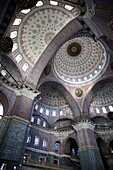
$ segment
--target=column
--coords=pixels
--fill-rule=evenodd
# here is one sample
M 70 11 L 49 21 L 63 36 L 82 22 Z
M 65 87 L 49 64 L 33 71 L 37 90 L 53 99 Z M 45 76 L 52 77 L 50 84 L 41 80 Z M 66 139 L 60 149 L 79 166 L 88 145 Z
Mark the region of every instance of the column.
M 102 161 L 96 141 L 94 131 L 94 127 L 95 127 L 93 123 L 87 120 L 86 121 L 82 121 L 78 123 L 75 125 L 73 125 L 73 128 L 76 130 L 78 138 L 79 151 L 79 155 L 81 167 L 81 170 L 104 170 L 104 167 Z
M 27 137 L 29 132 L 30 127 L 29 122 L 31 118 L 31 114 L 33 101 L 37 94 L 27 90 L 28 89 L 17 90 L 16 93 L 17 97 L 13 108 L 9 116 L 8 116 L 4 119 L 8 119 L 8 122 L 6 134 L 4 135 L 4 139 L 3 139 L 1 148 L 0 153 L 0 162 L 5 163 L 6 165 L 6 170 L 13 170 L 14 166 L 18 170 L 22 168 L 22 162 L 26 146 Z

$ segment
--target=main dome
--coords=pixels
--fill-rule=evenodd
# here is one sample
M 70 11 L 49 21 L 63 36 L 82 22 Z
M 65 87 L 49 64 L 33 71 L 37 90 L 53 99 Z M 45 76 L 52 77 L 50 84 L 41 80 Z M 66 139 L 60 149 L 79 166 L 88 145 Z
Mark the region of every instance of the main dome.
M 93 39 L 93 38 L 86 36 L 81 36 L 72 39 L 68 41 L 60 47 L 60 48 L 56 54 L 54 60 L 54 68 L 55 72 L 59 78 L 68 83 L 75 84 L 79 84 L 87 82 L 93 79 L 99 75 L 103 70 L 106 63 L 106 52 L 104 47 L 99 41 L 95 42 Z
M 30 65 L 34 65 L 39 58 L 42 53 L 47 46 L 60 30 L 70 21 L 75 17 L 71 14 L 71 13 L 60 7 L 56 7 L 49 5 L 45 5 L 45 6 L 38 8 L 33 9 L 24 17 L 22 22 L 20 26 L 19 27 L 18 36 L 20 37 L 18 40 L 19 49 L 20 53 L 22 53 L 25 59 L 27 59 Z

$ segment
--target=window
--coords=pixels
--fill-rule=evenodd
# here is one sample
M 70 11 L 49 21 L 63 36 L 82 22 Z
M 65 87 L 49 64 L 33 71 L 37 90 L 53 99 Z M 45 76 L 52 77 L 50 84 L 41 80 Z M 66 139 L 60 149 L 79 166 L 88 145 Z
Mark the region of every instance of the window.
M 87 77 L 84 77 L 85 82 L 87 79 Z
M 35 105 L 35 110 L 39 109 L 38 108 L 38 104 Z
M 77 80 L 73 79 L 71 80 L 74 82 Z
M 41 119 L 39 117 L 37 120 L 37 124 L 40 125 L 41 123 Z
M 55 152 L 59 152 L 60 150 L 60 142 L 58 141 L 56 142 L 55 143 L 54 150 Z
M 96 70 L 93 72 L 96 74 L 99 72 Z
M 56 110 L 53 110 L 52 115 L 52 116 L 56 116 Z
M 1 74 L 4 78 L 5 77 L 7 73 L 6 70 L 1 70 Z
M 36 5 L 38 7 L 43 5 L 43 2 L 42 1 L 38 1 Z
M 113 109 L 113 106 L 110 105 L 109 108 L 109 109 L 112 113 Z
M 58 2 L 54 1 L 50 1 L 50 4 L 53 5 L 58 5 Z
M 45 113 L 48 117 L 49 115 L 49 110 L 47 108 Z
M 30 9 L 25 9 L 20 12 L 26 14 L 30 12 Z
M 99 69 L 101 69 L 101 67 L 103 66 L 99 65 Z
M 10 33 L 10 38 L 12 38 L 12 39 L 16 37 L 17 37 L 17 31 L 14 31 Z
M 43 142 L 42 147 L 45 149 L 47 149 L 48 142 L 47 139 L 44 139 Z
M 61 109 L 60 114 L 60 116 L 63 116 L 63 111 Z
M 88 76 L 91 78 L 94 76 L 91 74 Z
M 31 135 L 29 134 L 27 138 L 27 144 L 30 144 L 31 142 Z
M 99 109 L 97 107 L 96 109 L 96 113 L 100 113 Z
M 43 108 L 41 106 L 40 111 L 40 113 L 43 113 Z
M 23 71 L 26 72 L 28 68 L 28 64 L 27 63 L 23 63 L 25 64 L 22 66 Z
M 32 115 L 31 120 L 32 124 L 34 121 L 34 117 Z
M 103 107 L 102 108 L 103 113 L 107 113 L 106 109 L 107 108 Z
M 18 64 L 22 59 L 22 55 L 20 54 L 18 54 L 15 59 Z
M 46 127 L 46 122 L 44 120 L 43 125 L 43 127 Z
M 22 19 L 19 18 L 15 19 L 15 20 L 13 24 L 14 25 L 20 25 L 21 21 L 21 20 Z
M 35 136 L 34 143 L 35 148 L 36 147 L 40 145 L 39 144 L 40 140 L 38 136 Z
M 81 79 L 79 77 L 78 82 L 81 82 Z
M 0 102 L 0 120 L 3 116 L 3 106 Z
M 69 5 L 65 5 L 65 9 L 69 10 L 70 12 L 73 8 L 73 7 Z
M 18 168 L 15 166 L 12 168 L 15 170 Z
M 12 52 L 13 52 L 18 48 L 18 44 L 16 43 L 13 44 Z

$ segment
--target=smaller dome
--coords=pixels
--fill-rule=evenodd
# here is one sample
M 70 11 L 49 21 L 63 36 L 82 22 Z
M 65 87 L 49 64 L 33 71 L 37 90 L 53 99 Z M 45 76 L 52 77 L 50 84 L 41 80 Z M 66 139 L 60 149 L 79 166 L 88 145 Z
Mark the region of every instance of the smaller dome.
M 54 58 L 54 68 L 55 72 L 59 78 L 68 83 L 75 84 L 79 84 L 84 83 L 90 81 L 99 75 L 103 70 L 106 63 L 106 52 L 104 46 L 99 41 L 95 42 L 92 37 L 85 36 L 81 36 L 72 39 L 63 44 L 57 52 Z
M 39 89 L 39 90 L 41 93 L 42 98 L 41 103 L 47 105 L 45 106 L 56 107 L 62 107 L 68 105 L 68 101 L 64 98 L 63 94 L 57 89 L 57 83 L 51 82 L 47 82 L 43 84 L 42 84 Z

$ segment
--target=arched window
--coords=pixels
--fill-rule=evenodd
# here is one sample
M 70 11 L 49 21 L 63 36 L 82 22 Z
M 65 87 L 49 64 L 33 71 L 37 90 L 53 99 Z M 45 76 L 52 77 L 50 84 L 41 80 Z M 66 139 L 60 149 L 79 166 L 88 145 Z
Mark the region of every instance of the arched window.
M 38 108 L 38 104 L 35 105 L 35 110 L 39 109 Z
M 45 113 L 48 117 L 49 115 L 49 110 L 47 108 Z
M 47 149 L 48 143 L 47 139 L 44 139 L 43 142 L 42 147 L 45 149 Z
M 22 59 L 22 55 L 20 54 L 18 54 L 15 59 L 18 64 Z
M 42 1 L 38 1 L 36 5 L 38 7 L 43 5 L 43 2 Z
M 30 144 L 31 142 L 31 135 L 29 134 L 27 138 L 27 144 Z
M 31 120 L 32 124 L 34 121 L 34 117 L 32 115 Z
M 69 10 L 70 12 L 73 8 L 73 7 L 69 5 L 65 5 L 65 9 Z
M 58 5 L 58 2 L 51 0 L 50 3 L 52 5 Z
M 30 12 L 30 9 L 24 9 L 26 10 L 23 10 L 20 12 L 26 14 Z
M 109 105 L 109 109 L 112 113 L 113 109 L 113 106 L 111 105 Z
M 37 124 L 40 125 L 41 123 L 41 119 L 39 117 L 37 120 Z
M 26 63 L 24 63 L 22 67 L 23 71 L 26 72 L 28 68 L 28 64 Z
M 53 109 L 52 114 L 53 117 L 56 116 L 56 110 L 54 110 Z
M 96 113 L 100 113 L 100 112 L 99 108 L 96 108 Z
M 20 25 L 21 21 L 21 19 L 20 18 L 16 18 L 13 24 L 14 25 Z
M 41 139 L 37 136 L 36 135 L 34 141 L 34 145 L 35 147 L 39 146 L 40 140 Z
M 40 113 L 43 113 L 43 108 L 41 106 L 40 111 Z
M 18 46 L 18 44 L 16 43 L 13 44 L 12 52 L 15 52 L 13 51 L 17 50 Z
M 0 120 L 3 116 L 3 106 L 0 102 Z
M 63 110 L 60 110 L 60 116 L 63 116 Z
M 7 74 L 6 70 L 2 69 L 4 70 L 1 70 L 1 74 L 4 78 Z
M 56 142 L 55 143 L 54 150 L 55 152 L 59 152 L 60 150 L 60 142 L 58 141 Z
M 43 127 L 46 127 L 46 122 L 44 120 L 43 125 Z
M 106 109 L 107 108 L 103 107 L 102 108 L 103 113 L 107 113 Z
M 14 31 L 10 33 L 10 38 L 12 38 L 12 39 L 16 37 L 17 37 L 17 31 Z

